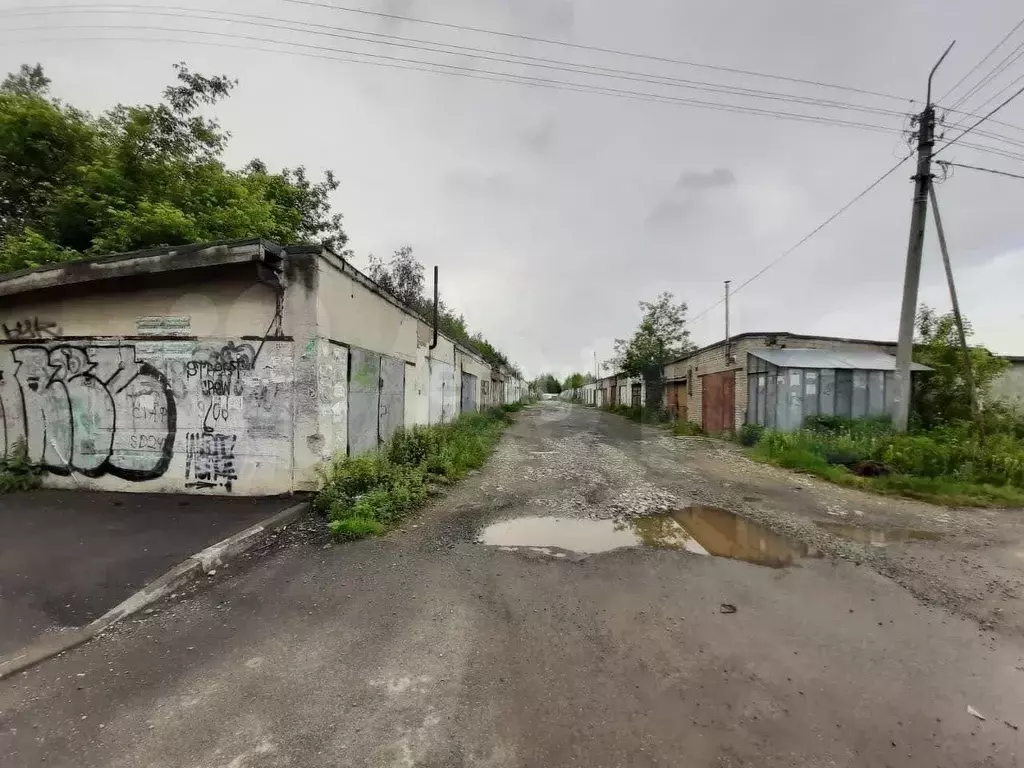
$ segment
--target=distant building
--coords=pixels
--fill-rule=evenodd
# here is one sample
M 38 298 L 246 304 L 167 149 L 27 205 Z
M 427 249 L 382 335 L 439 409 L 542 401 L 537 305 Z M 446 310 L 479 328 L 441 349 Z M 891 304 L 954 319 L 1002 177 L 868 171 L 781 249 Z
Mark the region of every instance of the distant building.
M 994 381 L 990 393 L 990 399 L 1003 401 L 1020 410 L 1024 410 L 1024 356 L 1002 356 L 1002 358 L 1010 363 L 1010 368 Z
M 692 421 L 711 433 L 734 431 L 745 423 L 755 423 L 781 430 L 799 429 L 807 415 L 825 413 L 856 418 L 877 415 L 892 415 L 895 398 L 895 342 L 889 342 L 794 334 L 786 332 L 751 332 L 703 347 L 664 366 L 666 407 L 675 419 Z M 928 370 L 915 364 L 914 370 Z

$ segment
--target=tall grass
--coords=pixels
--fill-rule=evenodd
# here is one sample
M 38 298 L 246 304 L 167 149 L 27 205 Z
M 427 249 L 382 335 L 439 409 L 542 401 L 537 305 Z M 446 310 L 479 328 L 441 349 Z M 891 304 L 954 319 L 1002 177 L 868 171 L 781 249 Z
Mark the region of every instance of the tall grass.
M 30 462 L 28 458 L 27 447 L 23 440 L 15 443 L 9 453 L 5 455 L 0 454 L 0 493 L 30 490 L 40 487 L 41 482 L 41 469 Z
M 521 403 L 492 409 L 485 413 L 464 414 L 451 424 L 400 430 L 380 451 L 352 457 L 338 456 L 321 468 L 321 488 L 314 501 L 314 509 L 327 518 L 329 530 L 341 539 L 354 539 L 382 533 L 424 503 L 428 497 L 430 484 L 441 479 L 455 480 L 485 463 L 505 427 L 512 421 L 511 413 L 522 409 Z
M 971 425 L 961 424 L 915 433 L 896 433 L 887 422 L 876 420 L 851 421 L 830 417 L 809 420 L 804 429 L 793 432 L 765 432 L 752 451 L 753 456 L 781 466 L 815 474 L 835 482 L 954 504 L 1024 505 L 1024 440 L 1009 432 L 987 434 L 983 440 Z

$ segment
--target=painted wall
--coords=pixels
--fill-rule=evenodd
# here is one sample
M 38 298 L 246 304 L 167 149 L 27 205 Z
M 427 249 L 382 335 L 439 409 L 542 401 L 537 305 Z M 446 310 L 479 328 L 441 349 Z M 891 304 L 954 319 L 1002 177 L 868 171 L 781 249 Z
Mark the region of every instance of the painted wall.
M 16 443 L 24 443 L 30 460 L 43 465 L 46 486 L 102 489 L 124 491 L 193 491 L 258 495 L 286 491 L 291 486 L 292 388 L 291 342 L 274 341 L 261 343 L 224 339 L 57 340 L 1 343 L 0 353 L 0 448 L 9 452 Z

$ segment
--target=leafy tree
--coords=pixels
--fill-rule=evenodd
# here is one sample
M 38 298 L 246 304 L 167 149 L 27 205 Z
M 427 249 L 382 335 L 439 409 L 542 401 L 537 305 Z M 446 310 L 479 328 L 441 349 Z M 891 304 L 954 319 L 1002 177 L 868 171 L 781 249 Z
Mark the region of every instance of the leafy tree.
M 541 392 L 549 394 L 559 394 L 562 392 L 563 388 L 558 379 L 553 374 L 543 374 L 539 377 L 538 388 Z
M 433 318 L 433 296 L 427 294 L 424 266 L 416 259 L 411 246 L 405 245 L 395 251 L 388 263 L 371 254 L 369 258 L 368 275 L 381 287 L 426 318 Z M 439 298 L 438 305 L 438 326 L 440 331 L 449 337 L 475 350 L 490 364 L 495 366 L 508 365 L 508 358 L 479 333 L 471 334 L 463 315 L 458 314 Z
M 916 419 L 922 427 L 929 428 L 957 421 L 967 421 L 972 419 L 970 398 L 961 346 L 953 313 L 938 315 L 934 309 L 923 304 L 919 309 L 916 320 L 917 336 L 915 343 L 914 360 L 932 368 L 932 372 L 916 375 L 913 406 Z M 1009 366 L 1009 362 L 994 356 L 985 348 L 973 347 L 969 351 L 974 380 L 979 400 L 983 405 L 992 384 Z M 965 335 L 970 337 L 973 333 L 969 322 L 964 319 Z
M 604 365 L 608 369 L 623 372 L 630 376 L 643 378 L 646 383 L 647 406 L 660 407 L 662 395 L 660 384 L 665 364 L 694 349 L 686 323 L 687 306 L 685 302 L 676 303 L 674 295 L 670 292 L 662 292 L 653 302 L 641 301 L 639 306 L 643 313 L 641 322 L 630 339 L 616 339 L 614 344 L 615 356 Z
M 563 389 L 576 389 L 581 387 L 588 383 L 584 374 L 578 373 L 573 373 L 566 377 L 563 387 Z
M 329 196 L 339 183 L 330 171 L 320 182 L 311 181 L 302 167 L 272 174 L 258 158 L 239 170 L 228 169 L 221 158 L 230 137 L 215 120 L 199 113 L 228 97 L 237 82 L 222 75 L 210 77 L 194 73 L 184 63 L 175 65 L 176 79 L 157 104 L 119 105 L 95 117 L 48 96 L 49 81 L 40 65 L 23 67 L 0 84 L 0 272 L 102 253 L 207 240 L 264 237 L 286 243 L 321 243 L 340 252 L 348 242 L 339 215 L 330 212 Z

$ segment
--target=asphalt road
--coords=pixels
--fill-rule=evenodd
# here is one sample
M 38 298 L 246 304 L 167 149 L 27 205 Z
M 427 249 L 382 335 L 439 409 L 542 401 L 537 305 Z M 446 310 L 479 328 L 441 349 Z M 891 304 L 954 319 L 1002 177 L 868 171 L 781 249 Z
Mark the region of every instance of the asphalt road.
M 1024 710 L 1024 649 L 1016 638 L 981 633 L 976 623 L 927 604 L 869 567 L 801 551 L 787 567 L 770 567 L 671 548 L 627 547 L 587 557 L 558 549 L 501 548 L 474 543 L 481 527 L 523 516 L 597 519 L 648 512 L 667 503 L 729 503 L 733 490 L 720 488 L 669 446 L 616 416 L 550 403 L 526 410 L 506 435 L 489 465 L 400 531 L 384 538 L 325 548 L 321 540 L 296 541 L 100 639 L 0 685 L 0 752 L 4 766 L 108 766 L 264 768 L 290 766 L 1019 766 L 1024 756 Z M 757 551 L 759 536 L 736 523 L 747 539 L 733 553 Z

